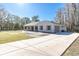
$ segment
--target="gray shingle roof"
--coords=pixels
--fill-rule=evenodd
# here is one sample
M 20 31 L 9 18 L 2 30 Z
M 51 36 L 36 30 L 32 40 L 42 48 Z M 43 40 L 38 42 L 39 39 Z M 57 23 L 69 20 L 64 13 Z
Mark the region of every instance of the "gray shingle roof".
M 54 24 L 52 23 L 57 24 L 55 22 L 45 21 L 40 21 L 38 22 L 32 22 L 28 24 L 23 25 L 26 26 L 34 26 L 38 24 L 39 23 L 44 22 L 48 22 Z
M 30 23 L 23 26 L 33 26 L 38 24 L 40 22 L 32 22 Z

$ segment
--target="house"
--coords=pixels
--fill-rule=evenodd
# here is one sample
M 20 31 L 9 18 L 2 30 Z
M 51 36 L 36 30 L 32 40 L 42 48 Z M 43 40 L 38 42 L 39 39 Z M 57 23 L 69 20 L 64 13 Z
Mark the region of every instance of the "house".
M 42 21 L 38 22 L 32 22 L 28 24 L 25 24 L 24 26 L 24 30 L 30 31 L 34 31 L 45 32 L 52 32 L 50 33 L 61 32 L 66 31 L 66 27 L 64 25 L 60 25 L 54 22 L 46 21 Z

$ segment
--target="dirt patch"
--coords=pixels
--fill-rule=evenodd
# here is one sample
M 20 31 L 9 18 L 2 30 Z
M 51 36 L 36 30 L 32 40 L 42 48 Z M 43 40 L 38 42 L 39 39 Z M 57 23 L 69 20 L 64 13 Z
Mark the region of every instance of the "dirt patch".
M 68 49 L 64 54 L 63 56 L 79 56 L 79 37 Z

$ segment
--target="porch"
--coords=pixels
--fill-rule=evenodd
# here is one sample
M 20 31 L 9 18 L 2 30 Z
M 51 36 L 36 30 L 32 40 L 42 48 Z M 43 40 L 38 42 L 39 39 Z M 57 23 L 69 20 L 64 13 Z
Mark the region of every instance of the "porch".
M 38 31 L 38 26 L 25 26 L 24 29 L 28 31 Z

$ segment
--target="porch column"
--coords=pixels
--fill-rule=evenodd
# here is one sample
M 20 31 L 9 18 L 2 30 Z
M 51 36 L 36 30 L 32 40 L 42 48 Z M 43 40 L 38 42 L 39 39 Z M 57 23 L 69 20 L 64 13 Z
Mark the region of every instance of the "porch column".
M 35 25 L 34 27 L 34 32 L 35 30 Z
M 28 25 L 26 30 L 29 30 Z
M 30 27 L 28 25 L 27 30 L 30 30 Z

